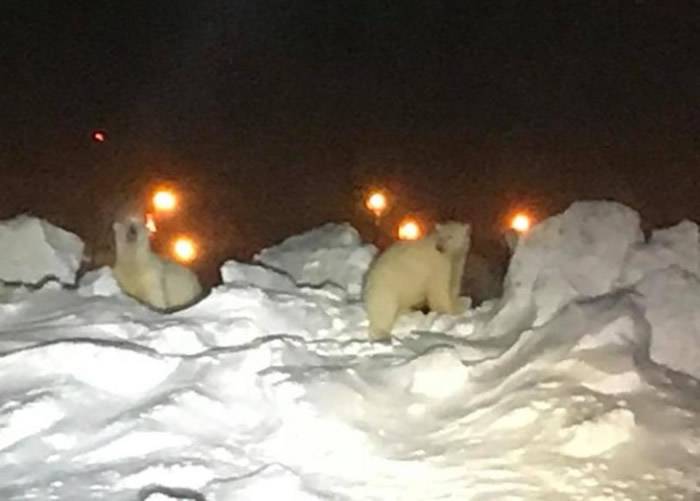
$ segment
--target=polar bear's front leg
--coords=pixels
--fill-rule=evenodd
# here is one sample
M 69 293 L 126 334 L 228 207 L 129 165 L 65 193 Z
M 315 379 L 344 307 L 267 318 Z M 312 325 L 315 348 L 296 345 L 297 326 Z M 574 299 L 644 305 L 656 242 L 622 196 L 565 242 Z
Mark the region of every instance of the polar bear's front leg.
M 391 338 L 391 331 L 399 312 L 399 303 L 398 299 L 393 291 L 387 290 L 382 287 L 374 287 L 367 291 L 365 297 L 365 303 L 369 324 L 369 339 L 372 341 L 389 341 Z
M 459 302 L 453 296 L 453 289 L 451 279 L 451 267 L 447 265 L 438 268 L 432 276 L 426 292 L 428 305 L 430 310 L 440 313 L 454 314 L 459 313 Z
M 467 257 L 460 254 L 453 257 L 451 261 L 450 291 L 450 295 L 454 304 L 458 306 L 461 287 Z

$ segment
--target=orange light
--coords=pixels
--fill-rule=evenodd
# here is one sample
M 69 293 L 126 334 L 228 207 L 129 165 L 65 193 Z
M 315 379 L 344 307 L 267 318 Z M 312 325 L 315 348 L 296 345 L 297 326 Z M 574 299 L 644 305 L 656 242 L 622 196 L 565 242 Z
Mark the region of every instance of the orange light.
M 98 130 L 93 132 L 91 136 L 92 136 L 93 141 L 103 143 L 106 139 L 106 135 L 104 131 Z
M 196 244 L 191 238 L 182 236 L 175 239 L 172 245 L 172 252 L 176 260 L 186 263 L 192 262 L 196 258 L 198 253 Z
M 387 207 L 387 197 L 383 192 L 379 191 L 374 191 L 369 194 L 365 202 L 366 208 L 372 212 L 376 217 L 380 217 Z
M 399 239 L 404 240 L 415 240 L 419 239 L 422 235 L 422 230 L 420 225 L 415 219 L 411 218 L 407 218 L 402 221 L 399 226 L 398 231 L 398 235 Z
M 147 214 L 146 215 L 146 227 L 149 231 L 152 234 L 156 232 L 157 228 L 154 216 L 150 213 L 149 213 Z
M 520 233 L 526 232 L 530 229 L 531 223 L 530 217 L 523 213 L 518 213 L 512 218 L 510 226 L 512 229 Z
M 166 212 L 174 210 L 177 204 L 177 197 L 172 191 L 168 190 L 158 190 L 153 196 L 152 200 L 154 208 L 158 211 L 164 211 Z

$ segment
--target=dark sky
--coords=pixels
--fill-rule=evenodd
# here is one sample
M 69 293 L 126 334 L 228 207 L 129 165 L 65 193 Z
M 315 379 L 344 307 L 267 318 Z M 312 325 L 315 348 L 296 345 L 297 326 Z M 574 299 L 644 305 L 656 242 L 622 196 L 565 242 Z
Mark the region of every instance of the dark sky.
M 211 260 L 246 256 L 261 246 L 329 220 L 350 220 L 363 230 L 367 222 L 357 204 L 362 189 L 374 181 L 389 185 L 400 195 L 400 211 L 417 211 L 433 218 L 453 217 L 473 221 L 481 235 L 493 233 L 505 210 L 524 203 L 543 216 L 561 209 L 575 199 L 595 197 L 615 198 L 636 207 L 655 225 L 700 215 L 697 184 L 700 159 L 700 10 L 696 2 L 639 0 L 635 1 L 388 1 L 239 0 L 115 2 L 4 0 L 0 7 L 0 166 L 3 191 L 0 218 L 26 209 L 71 228 L 86 238 L 108 225 L 116 206 L 158 180 L 173 179 L 187 191 L 187 218 L 177 223 L 206 238 Z M 101 127 L 109 132 L 107 144 L 91 143 L 90 130 Z

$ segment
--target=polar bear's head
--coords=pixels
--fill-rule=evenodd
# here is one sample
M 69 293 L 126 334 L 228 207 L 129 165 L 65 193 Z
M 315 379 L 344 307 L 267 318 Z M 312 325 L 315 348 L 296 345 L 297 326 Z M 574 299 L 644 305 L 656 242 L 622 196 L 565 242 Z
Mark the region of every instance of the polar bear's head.
M 437 224 L 434 231 L 436 239 L 436 247 L 439 252 L 451 255 L 465 253 L 469 249 L 471 241 L 471 227 L 469 224 L 451 221 Z
M 117 255 L 117 257 L 129 255 L 136 255 L 150 252 L 149 232 L 142 218 L 136 217 L 129 217 L 123 222 L 115 222 L 113 226 Z

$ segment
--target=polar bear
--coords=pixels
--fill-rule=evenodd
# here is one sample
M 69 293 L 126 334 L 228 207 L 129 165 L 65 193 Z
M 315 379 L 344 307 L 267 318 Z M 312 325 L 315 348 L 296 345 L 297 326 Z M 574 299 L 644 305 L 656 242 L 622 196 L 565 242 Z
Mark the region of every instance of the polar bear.
M 195 273 L 187 268 L 153 253 L 150 247 L 148 231 L 143 220 L 137 217 L 130 217 L 124 222 L 115 222 L 113 226 L 115 237 L 116 253 L 113 274 L 122 291 L 154 309 L 161 310 L 169 310 L 190 305 L 202 296 L 202 287 Z
M 377 258 L 368 271 L 363 292 L 363 298 L 369 321 L 369 336 L 371 340 L 390 340 L 392 327 L 398 315 L 414 307 L 427 304 L 430 310 L 443 313 L 455 314 L 460 312 L 459 295 L 466 257 L 469 251 L 471 240 L 471 225 L 451 221 L 436 225 L 434 231 L 420 240 L 396 242 Z

